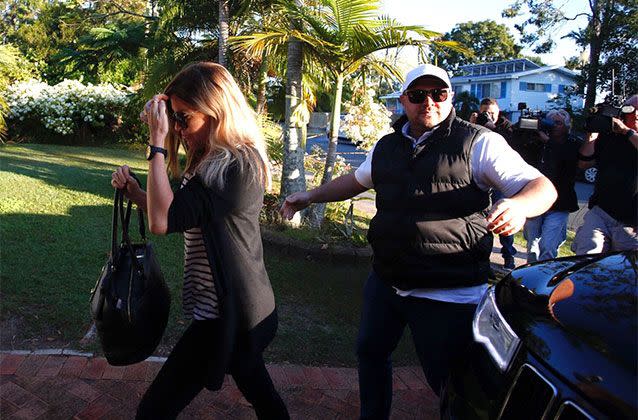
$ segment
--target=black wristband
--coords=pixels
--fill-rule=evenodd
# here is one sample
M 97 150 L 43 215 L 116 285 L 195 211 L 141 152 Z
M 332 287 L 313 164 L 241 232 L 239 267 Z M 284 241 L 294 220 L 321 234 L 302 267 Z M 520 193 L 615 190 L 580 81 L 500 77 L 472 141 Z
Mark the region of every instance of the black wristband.
M 595 160 L 595 156 L 593 155 L 588 156 L 584 155 L 579 152 L 578 155 L 578 159 L 582 161 L 591 161 Z

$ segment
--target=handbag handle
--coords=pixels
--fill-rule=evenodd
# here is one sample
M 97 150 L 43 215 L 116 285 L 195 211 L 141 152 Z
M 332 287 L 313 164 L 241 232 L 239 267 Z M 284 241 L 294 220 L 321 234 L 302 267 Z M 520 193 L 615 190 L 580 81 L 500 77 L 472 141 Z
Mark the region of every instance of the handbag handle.
M 129 198 L 124 212 L 124 201 L 125 197 L 123 189 L 115 189 L 112 222 L 112 233 L 111 254 L 113 258 L 117 258 L 118 226 L 118 215 L 121 223 L 122 233 L 122 242 L 126 244 L 134 262 L 137 266 L 136 258 L 134 258 L 132 244 L 129 235 L 129 226 L 132 204 L 132 202 Z M 145 227 L 143 211 L 138 206 L 138 222 L 140 235 L 143 241 L 146 242 Z M 137 176 L 132 172 L 130 174 L 136 181 L 141 188 L 141 182 Z M 116 260 L 113 265 L 117 265 Z
M 137 208 L 138 216 L 138 227 L 140 235 L 143 241 L 146 242 L 145 227 L 144 214 L 140 207 Z M 125 236 L 128 237 L 130 216 L 131 214 L 131 207 L 132 203 L 129 199 L 127 205 L 127 210 L 123 219 L 122 217 L 123 229 L 123 235 L 127 235 Z M 140 187 L 142 186 L 141 182 L 137 176 L 131 171 L 130 174 L 132 178 L 134 178 Z M 123 207 L 124 198 L 122 197 L 121 207 Z

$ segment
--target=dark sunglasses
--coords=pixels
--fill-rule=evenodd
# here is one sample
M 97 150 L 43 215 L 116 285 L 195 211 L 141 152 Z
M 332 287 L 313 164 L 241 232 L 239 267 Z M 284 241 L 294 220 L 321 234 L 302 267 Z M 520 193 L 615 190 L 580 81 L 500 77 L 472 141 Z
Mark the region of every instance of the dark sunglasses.
M 404 93 L 408 98 L 409 102 L 413 104 L 420 104 L 424 102 L 427 96 L 430 96 L 434 102 L 441 102 L 445 101 L 448 97 L 448 89 L 444 88 L 435 88 L 433 89 L 418 89 L 407 91 Z
M 172 121 L 178 125 L 181 129 L 186 129 L 188 126 L 188 120 L 191 114 L 190 113 L 178 112 L 173 112 L 170 116 Z

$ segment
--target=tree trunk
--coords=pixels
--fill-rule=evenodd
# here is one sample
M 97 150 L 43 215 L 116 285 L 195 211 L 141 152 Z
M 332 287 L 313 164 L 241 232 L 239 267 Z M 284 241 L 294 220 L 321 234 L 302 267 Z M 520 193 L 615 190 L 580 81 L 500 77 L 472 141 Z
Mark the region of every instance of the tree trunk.
M 280 197 L 282 201 L 287 196 L 293 193 L 306 190 L 305 172 L 304 168 L 305 138 L 304 121 L 300 121 L 295 115 L 295 110 L 301 104 L 302 70 L 302 43 L 292 38 L 288 43 L 286 81 L 285 118 L 284 141 L 284 151 Z M 301 218 L 300 214 L 296 214 L 292 221 L 293 225 L 299 225 Z
M 227 46 L 229 35 L 229 0 L 219 0 L 219 27 L 218 50 L 218 63 L 223 66 L 227 68 Z
M 329 134 L 330 135 L 323 176 L 320 184 L 323 185 L 331 181 L 333 176 L 337 153 L 338 135 L 340 124 L 341 103 L 344 77 L 341 73 L 337 77 L 334 94 Z M 319 203 L 312 207 L 309 217 L 309 224 L 314 227 L 320 227 L 323 221 L 326 203 Z
M 261 63 L 258 78 L 259 76 L 258 86 L 256 108 L 256 112 L 259 114 L 265 114 L 267 111 L 266 101 L 267 73 L 268 65 L 268 61 L 266 56 L 264 56 Z
M 600 56 L 602 48 L 602 24 L 603 15 L 599 0 L 592 0 L 590 4 L 591 6 L 592 16 L 590 22 L 590 46 L 589 65 L 587 66 L 586 87 L 586 94 L 584 106 L 586 110 L 595 105 L 598 75 L 600 64 Z

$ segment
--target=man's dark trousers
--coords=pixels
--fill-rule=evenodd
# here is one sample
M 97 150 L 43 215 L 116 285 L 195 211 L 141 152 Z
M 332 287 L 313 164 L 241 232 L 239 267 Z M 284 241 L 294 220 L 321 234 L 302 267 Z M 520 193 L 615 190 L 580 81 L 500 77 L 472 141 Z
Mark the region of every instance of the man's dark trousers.
M 410 328 L 414 344 L 424 373 L 432 389 L 438 396 L 447 378 L 452 364 L 462 355 L 472 339 L 472 320 L 477 305 L 450 303 L 421 298 L 399 296 L 392 287 L 383 282 L 373 271 L 369 276 L 364 288 L 364 299 L 359 333 L 357 344 L 361 409 L 361 419 L 389 419 L 392 396 L 392 376 L 391 355 L 398 343 L 407 324 Z

